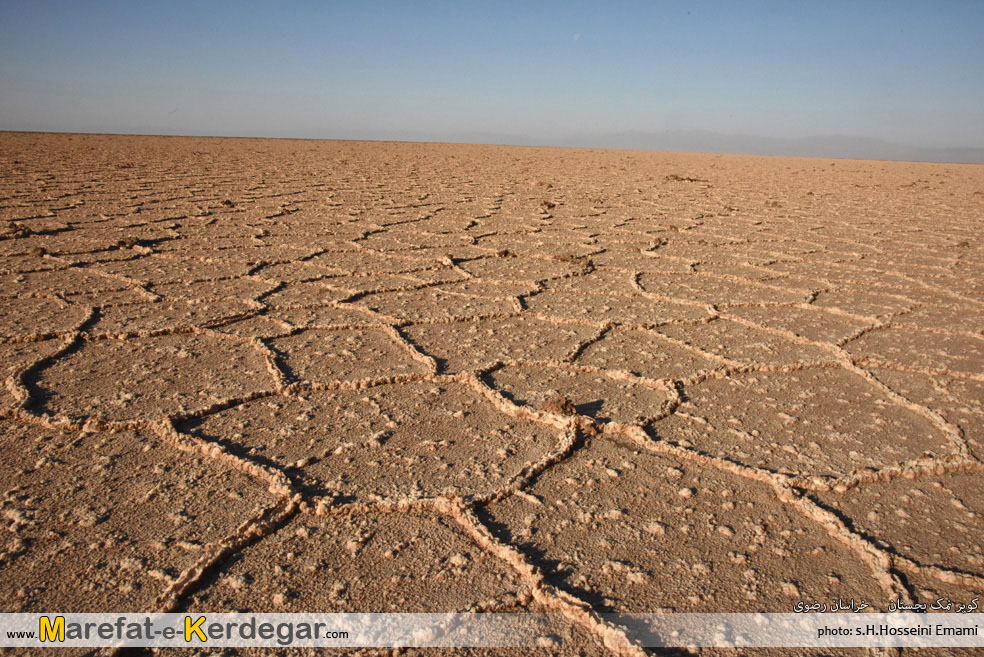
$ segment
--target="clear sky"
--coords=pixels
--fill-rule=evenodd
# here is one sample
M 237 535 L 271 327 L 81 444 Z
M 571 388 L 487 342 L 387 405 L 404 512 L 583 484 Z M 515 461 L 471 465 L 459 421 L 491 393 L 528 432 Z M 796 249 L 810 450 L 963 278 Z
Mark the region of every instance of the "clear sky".
M 451 139 L 463 134 L 525 135 L 539 142 L 624 131 L 702 130 L 762 136 L 859 135 L 921 146 L 984 146 L 984 1 L 757 2 L 753 0 L 686 2 L 402 2 L 94 1 L 0 0 L 0 129 L 100 132 L 388 139 Z

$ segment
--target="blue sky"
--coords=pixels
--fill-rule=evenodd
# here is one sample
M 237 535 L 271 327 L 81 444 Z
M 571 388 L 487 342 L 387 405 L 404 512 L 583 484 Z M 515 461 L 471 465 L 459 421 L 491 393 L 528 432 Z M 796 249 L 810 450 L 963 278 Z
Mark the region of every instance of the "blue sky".
M 761 136 L 860 135 L 918 146 L 984 146 L 984 2 L 659 2 L 312 2 L 68 2 L 0 0 L 0 129 L 214 135 L 390 139 L 452 139 L 462 135 L 524 135 L 542 143 L 607 133 L 696 129 Z

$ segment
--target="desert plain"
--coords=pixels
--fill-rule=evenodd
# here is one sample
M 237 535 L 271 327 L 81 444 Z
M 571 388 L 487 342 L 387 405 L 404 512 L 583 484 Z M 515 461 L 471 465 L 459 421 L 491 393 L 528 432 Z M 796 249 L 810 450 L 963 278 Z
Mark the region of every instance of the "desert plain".
M 608 612 L 791 612 L 797 602 L 840 596 L 886 611 L 890 603 L 984 596 L 984 166 L 437 144 L 0 133 L 0 518 L 0 596 L 4 612 L 160 611 L 355 612 L 550 611 L 569 624 L 563 633 L 536 638 L 542 654 L 642 654 Z

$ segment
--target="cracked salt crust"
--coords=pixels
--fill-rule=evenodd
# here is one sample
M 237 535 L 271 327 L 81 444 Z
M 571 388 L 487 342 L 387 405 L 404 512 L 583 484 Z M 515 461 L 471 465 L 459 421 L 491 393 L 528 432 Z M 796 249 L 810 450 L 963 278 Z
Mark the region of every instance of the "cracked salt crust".
M 979 166 L 766 158 L 414 144 L 3 134 L 0 162 L 0 339 L 5 543 L 0 546 L 0 589 L 9 610 L 179 610 L 209 607 L 319 611 L 550 610 L 569 623 L 563 637 L 538 636 L 533 643 L 549 653 L 642 655 L 623 630 L 597 615 L 606 611 L 788 611 L 798 597 L 969 598 L 984 591 L 980 548 L 984 284 Z M 50 578 L 52 558 L 86 588 Z

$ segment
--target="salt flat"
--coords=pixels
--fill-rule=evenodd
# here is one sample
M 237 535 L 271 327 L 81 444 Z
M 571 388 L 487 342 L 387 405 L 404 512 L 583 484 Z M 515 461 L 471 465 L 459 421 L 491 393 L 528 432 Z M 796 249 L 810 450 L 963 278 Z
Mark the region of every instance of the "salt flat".
M 636 654 L 637 649 L 596 614 L 623 611 L 787 612 L 800 600 L 854 597 L 884 610 L 891 600 L 967 599 L 984 594 L 984 166 L 459 145 L 0 133 L 0 333 L 3 538 L 0 543 L 2 611 L 367 611 L 553 610 L 570 623 L 561 654 Z

